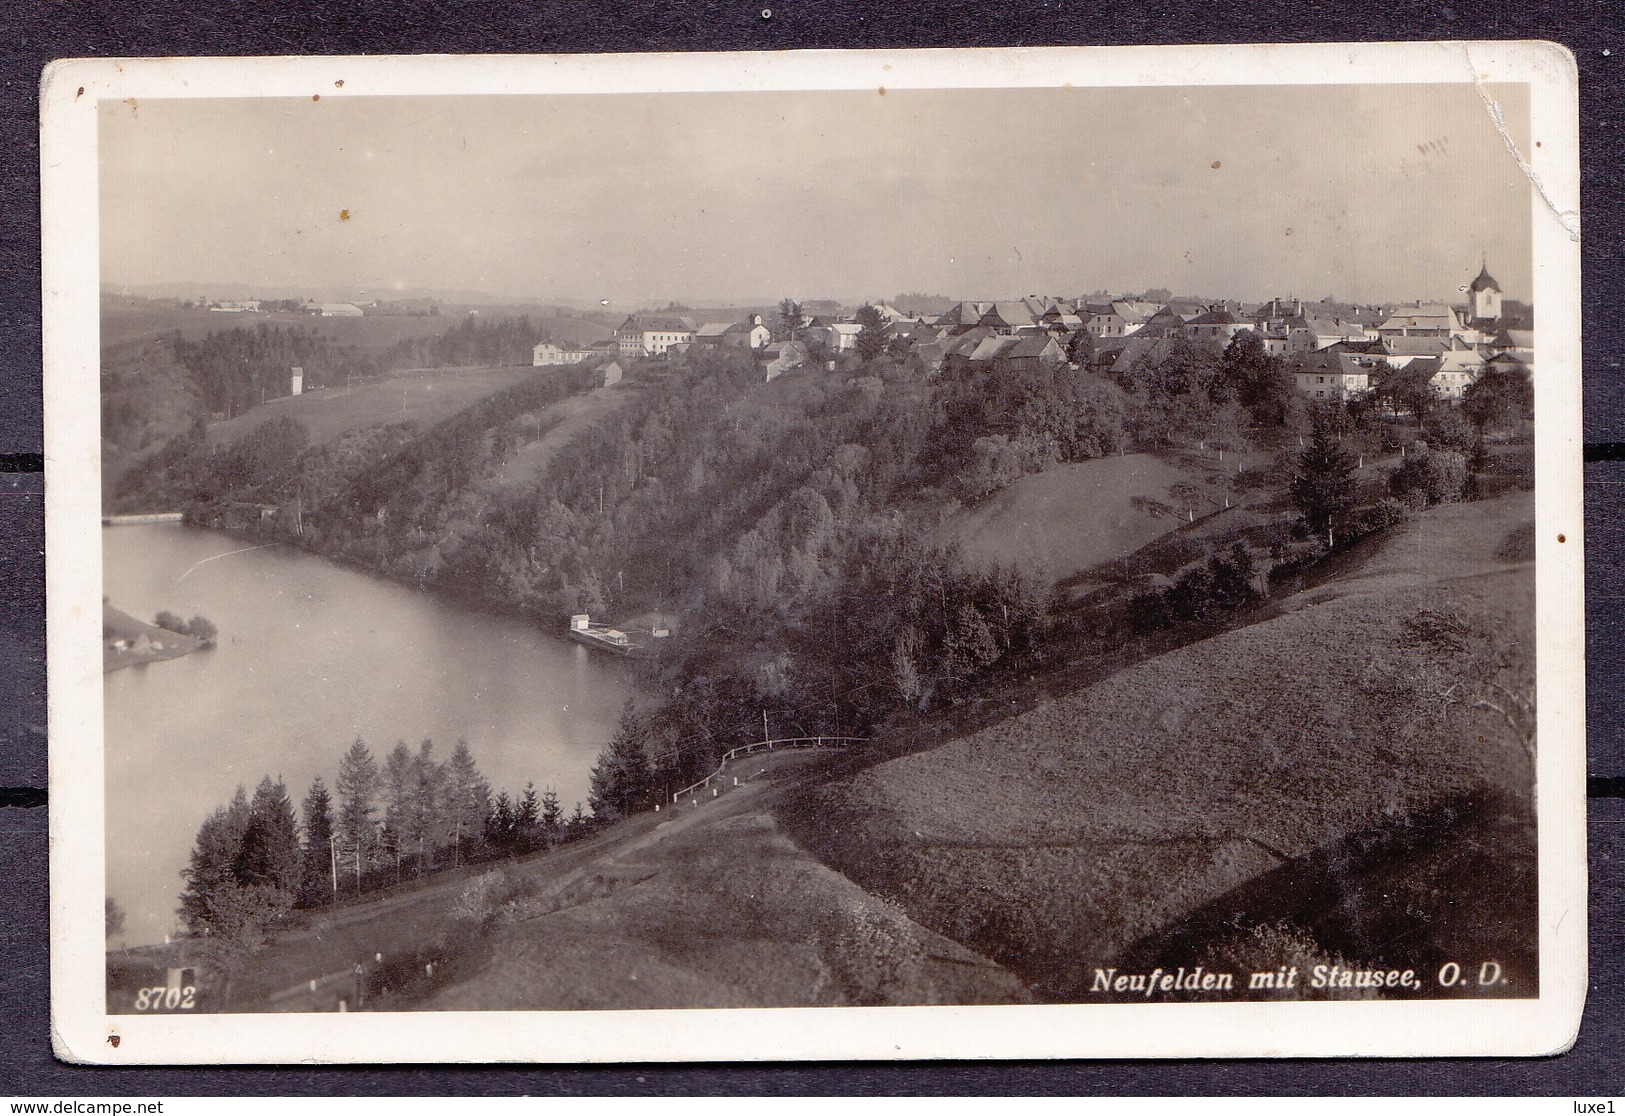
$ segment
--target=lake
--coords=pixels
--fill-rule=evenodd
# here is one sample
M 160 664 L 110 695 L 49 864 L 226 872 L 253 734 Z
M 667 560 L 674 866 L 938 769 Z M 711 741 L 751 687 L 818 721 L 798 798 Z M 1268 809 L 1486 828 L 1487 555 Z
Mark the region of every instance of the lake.
M 632 689 L 625 663 L 545 633 L 532 623 L 491 614 L 244 534 L 162 525 L 103 527 L 104 591 L 114 606 L 148 622 L 160 610 L 208 617 L 219 629 L 218 647 L 182 658 L 121 669 L 105 675 L 107 893 L 126 911 L 124 945 L 160 941 L 176 927 L 181 878 L 200 823 L 242 784 L 250 794 L 262 776 L 282 777 L 296 808 L 319 772 L 332 792 L 340 756 L 358 736 L 367 741 L 379 763 L 401 739 L 414 749 L 427 737 L 441 760 L 464 738 L 493 792 L 521 793 L 527 780 L 556 789 L 567 814 L 587 796 L 589 773 Z

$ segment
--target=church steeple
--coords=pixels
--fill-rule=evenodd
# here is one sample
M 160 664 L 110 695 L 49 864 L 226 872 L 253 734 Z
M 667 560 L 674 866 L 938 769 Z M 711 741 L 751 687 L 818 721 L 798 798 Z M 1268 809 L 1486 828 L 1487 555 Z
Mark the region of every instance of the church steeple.
M 1502 291 L 1497 282 L 1487 270 L 1487 255 L 1481 260 L 1481 271 L 1468 287 L 1469 299 L 1469 319 L 1476 321 L 1498 321 L 1501 316 Z

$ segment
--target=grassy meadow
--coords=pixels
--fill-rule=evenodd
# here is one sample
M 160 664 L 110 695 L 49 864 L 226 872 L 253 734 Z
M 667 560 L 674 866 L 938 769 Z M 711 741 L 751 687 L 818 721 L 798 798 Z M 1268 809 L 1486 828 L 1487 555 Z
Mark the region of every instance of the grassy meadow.
M 1392 912 L 1382 893 L 1413 896 L 1408 935 L 1379 939 L 1383 957 L 1360 955 L 1360 962 L 1415 963 L 1467 946 L 1497 950 L 1515 981 L 1503 994 L 1533 994 L 1532 760 L 1516 727 L 1465 700 L 1491 681 L 1532 694 L 1533 569 L 1521 540 L 1534 511 L 1531 495 L 1424 512 L 1368 556 L 1364 565 L 1283 602 L 1279 614 L 1133 665 L 1101 681 L 939 747 L 878 764 L 808 792 L 786 818 L 787 828 L 820 857 L 921 923 L 1006 965 L 1047 1000 L 1085 999 L 1092 968 L 1138 955 L 1228 894 L 1244 896 L 1224 925 L 1266 926 L 1305 903 L 1313 909 L 1326 955 L 1362 941 L 1345 906 Z M 1249 882 L 1318 863 L 1318 896 L 1242 893 Z M 1342 877 L 1367 889 L 1351 896 L 1329 881 Z
M 944 527 L 945 536 L 958 542 L 965 560 L 975 565 L 1042 570 L 1055 582 L 1066 582 L 1085 570 L 1133 551 L 1186 522 L 1184 515 L 1173 507 L 1168 490 L 1196 479 L 1191 473 L 1148 453 L 1061 464 L 1018 480 L 973 507 L 961 510 Z
M 295 397 L 283 397 L 269 401 L 237 417 L 209 425 L 208 438 L 215 445 L 233 442 L 264 422 L 284 416 L 297 420 L 307 430 L 312 445 L 327 444 L 350 432 L 374 426 L 411 421 L 425 428 L 453 415 L 493 393 L 549 372 L 529 367 L 454 369 L 398 373 L 346 388 L 342 385 L 311 390 Z

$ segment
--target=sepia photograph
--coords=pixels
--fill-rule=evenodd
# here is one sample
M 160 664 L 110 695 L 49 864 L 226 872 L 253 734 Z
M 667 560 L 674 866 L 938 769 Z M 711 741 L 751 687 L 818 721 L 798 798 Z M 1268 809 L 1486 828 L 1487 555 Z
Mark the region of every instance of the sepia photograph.
M 1575 79 L 1560 47 L 1505 43 L 512 59 L 263 59 L 62 63 L 46 84 L 46 405 L 50 498 L 54 994 L 59 1056 L 82 1061 L 1001 1057 L 1552 1052 L 1573 1039 L 1585 983 Z

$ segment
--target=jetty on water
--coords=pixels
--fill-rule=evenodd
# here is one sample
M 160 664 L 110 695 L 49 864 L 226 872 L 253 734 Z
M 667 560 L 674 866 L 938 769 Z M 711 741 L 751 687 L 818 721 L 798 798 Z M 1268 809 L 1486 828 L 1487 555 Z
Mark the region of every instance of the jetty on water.
M 183 521 L 183 512 L 159 512 L 157 513 L 122 514 L 111 514 L 103 515 L 101 521 L 104 526 L 130 525 L 160 523 L 179 523 Z
M 603 624 L 596 624 L 591 621 L 589 614 L 584 613 L 571 616 L 569 632 L 570 637 L 590 647 L 628 657 L 652 653 L 658 640 L 668 637 L 670 633 L 667 627 L 657 626 L 646 629 L 630 629 L 625 631 Z

